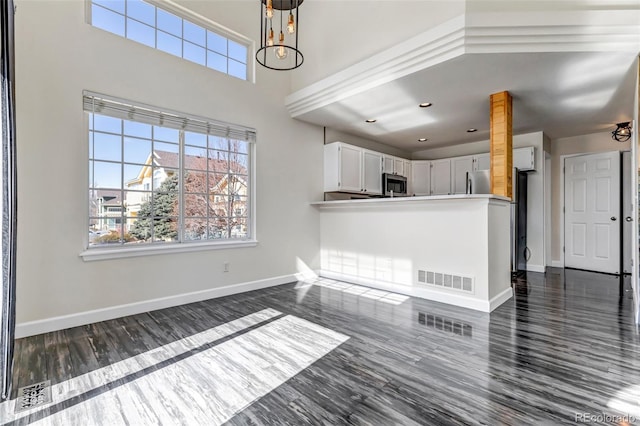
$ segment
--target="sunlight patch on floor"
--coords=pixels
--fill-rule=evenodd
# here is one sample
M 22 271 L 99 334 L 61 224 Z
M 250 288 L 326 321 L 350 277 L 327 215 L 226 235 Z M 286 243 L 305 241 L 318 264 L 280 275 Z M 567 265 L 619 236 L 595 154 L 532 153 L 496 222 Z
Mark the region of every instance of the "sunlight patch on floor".
M 33 413 L 44 417 L 34 424 L 102 424 L 106 425 L 127 424 L 154 424 L 166 422 L 184 424 L 222 424 L 255 401 L 273 390 L 346 341 L 349 337 L 302 319 L 289 315 L 274 319 L 283 314 L 271 308 L 255 313 L 83 375 L 52 386 L 52 403 L 13 415 L 15 400 L 0 404 L 0 417 L 3 423 L 24 417 Z M 182 357 L 157 369 L 153 367 L 172 358 L 248 328 L 256 328 L 201 351 Z M 49 408 L 55 412 L 45 416 Z
M 640 420 L 640 385 L 633 385 L 616 392 L 615 396 L 608 401 L 607 406 L 611 409 L 623 414 L 632 416 L 639 420 Z
M 353 284 L 346 283 L 324 278 L 319 278 L 308 282 L 312 285 L 327 288 L 345 293 L 394 305 L 399 305 L 408 300 L 409 296 L 399 294 L 370 288 Z

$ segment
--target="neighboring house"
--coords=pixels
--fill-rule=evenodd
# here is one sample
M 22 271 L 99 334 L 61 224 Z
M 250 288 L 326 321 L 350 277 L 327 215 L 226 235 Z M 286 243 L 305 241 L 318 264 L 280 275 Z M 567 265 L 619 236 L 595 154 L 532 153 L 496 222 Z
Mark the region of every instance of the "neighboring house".
M 126 229 L 128 231 L 135 221 L 142 205 L 150 199 L 152 191 L 157 188 L 168 178 L 174 175 L 178 166 L 178 154 L 162 151 L 153 151 L 148 157 L 136 178 L 135 178 L 124 183 L 127 190 L 126 197 L 126 214 L 127 218 Z
M 188 223 L 185 228 L 195 234 L 203 234 L 207 229 L 228 230 L 230 237 L 246 235 L 247 193 L 247 168 L 236 161 L 223 159 L 218 156 L 214 159 L 193 155 L 184 155 L 184 168 L 187 172 L 183 184 L 185 188 L 185 210 Z M 164 181 L 177 173 L 179 166 L 179 153 L 155 150 L 147 159 L 136 178 L 130 180 L 125 183 L 126 195 L 126 213 L 127 219 L 126 230 L 128 231 L 136 220 L 143 204 L 151 198 L 153 191 L 158 189 Z M 224 155 L 234 155 L 225 151 Z
M 121 191 L 115 190 L 110 190 L 96 189 L 92 197 L 92 215 L 95 217 L 90 225 L 93 231 L 116 231 L 121 223 L 123 207 Z

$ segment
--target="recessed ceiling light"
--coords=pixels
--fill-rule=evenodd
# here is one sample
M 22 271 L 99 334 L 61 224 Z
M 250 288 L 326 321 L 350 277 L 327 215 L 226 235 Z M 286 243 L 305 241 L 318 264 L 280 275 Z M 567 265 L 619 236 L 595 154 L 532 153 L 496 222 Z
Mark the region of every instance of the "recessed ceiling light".
M 468 133 L 472 133 L 477 131 L 479 129 L 473 128 L 471 128 L 467 130 Z
M 432 106 L 432 103 L 428 102 L 423 102 L 425 103 L 421 103 L 420 102 L 419 107 L 424 108 Z
M 419 142 L 423 142 L 427 141 L 427 138 L 419 138 L 418 140 Z
M 374 123 L 378 120 L 376 119 L 366 119 L 365 122 L 368 123 Z

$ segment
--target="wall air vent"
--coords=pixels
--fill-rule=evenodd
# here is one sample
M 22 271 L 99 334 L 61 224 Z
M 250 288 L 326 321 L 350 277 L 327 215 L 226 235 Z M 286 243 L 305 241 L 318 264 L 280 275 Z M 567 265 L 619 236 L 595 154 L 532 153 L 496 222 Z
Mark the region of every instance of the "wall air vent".
M 469 292 L 473 292 L 473 282 L 472 278 L 467 277 L 463 277 L 463 286 L 462 290 L 465 291 Z
M 433 283 L 437 286 L 442 286 L 443 284 L 443 274 L 441 273 L 435 273 L 435 283 Z
M 426 285 L 432 287 L 447 288 L 445 289 L 469 293 L 474 293 L 474 278 L 457 274 L 453 274 L 424 270 L 417 270 L 417 281 L 419 285 Z

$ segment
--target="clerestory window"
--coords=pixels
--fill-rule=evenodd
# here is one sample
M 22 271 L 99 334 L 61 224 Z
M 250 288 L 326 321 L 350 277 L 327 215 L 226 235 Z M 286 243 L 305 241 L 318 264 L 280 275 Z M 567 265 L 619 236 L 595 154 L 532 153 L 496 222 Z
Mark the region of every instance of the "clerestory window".
M 181 16 L 179 10 L 169 10 L 172 4 L 139 0 L 91 0 L 88 16 L 89 22 L 93 26 L 170 54 L 232 76 L 245 80 L 251 80 L 251 69 L 250 40 L 196 16 Z

